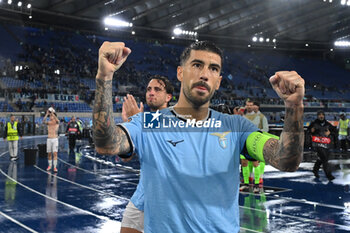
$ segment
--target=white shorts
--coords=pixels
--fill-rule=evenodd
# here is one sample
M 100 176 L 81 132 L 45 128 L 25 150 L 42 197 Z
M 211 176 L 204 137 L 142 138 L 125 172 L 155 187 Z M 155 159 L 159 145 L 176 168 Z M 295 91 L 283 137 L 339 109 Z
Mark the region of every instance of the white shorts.
M 127 205 L 123 215 L 123 218 L 121 223 L 121 227 L 125 227 L 135 229 L 141 232 L 144 232 L 144 212 L 136 208 L 132 202 L 130 200 L 128 204 L 129 205 Z
M 58 152 L 58 138 L 48 138 L 47 141 L 47 153 L 56 152 Z

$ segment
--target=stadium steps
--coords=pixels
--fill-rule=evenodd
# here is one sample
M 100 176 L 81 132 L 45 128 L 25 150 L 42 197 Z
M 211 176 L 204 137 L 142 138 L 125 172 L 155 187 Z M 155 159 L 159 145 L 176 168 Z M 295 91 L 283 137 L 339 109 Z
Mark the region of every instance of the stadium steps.
M 15 112 L 19 112 L 19 109 L 15 102 L 11 101 L 8 101 L 8 105 L 12 107 L 14 111 Z M 15 99 L 14 101 L 16 101 Z
M 2 24 L 3 27 L 5 31 L 13 37 L 19 44 L 23 43 L 23 41 L 20 41 L 22 40 L 5 25 L 7 24 Z

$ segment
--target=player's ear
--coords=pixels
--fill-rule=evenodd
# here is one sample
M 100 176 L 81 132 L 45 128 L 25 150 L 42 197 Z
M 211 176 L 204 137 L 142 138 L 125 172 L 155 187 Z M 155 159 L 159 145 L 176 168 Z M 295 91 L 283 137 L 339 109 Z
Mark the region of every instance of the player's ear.
M 218 90 L 220 86 L 222 78 L 222 77 L 221 75 L 218 79 L 218 80 L 216 84 L 215 90 Z
M 170 100 L 171 100 L 172 96 L 171 94 L 167 94 L 166 99 L 167 104 Z
M 178 66 L 177 69 L 177 78 L 181 83 L 183 80 L 183 67 L 182 66 Z

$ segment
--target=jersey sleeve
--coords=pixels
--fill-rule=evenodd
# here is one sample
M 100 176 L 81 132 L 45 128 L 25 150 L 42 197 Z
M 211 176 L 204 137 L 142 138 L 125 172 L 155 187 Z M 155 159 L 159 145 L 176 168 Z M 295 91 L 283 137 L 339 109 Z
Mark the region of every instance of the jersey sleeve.
M 247 139 L 250 134 L 254 132 L 259 131 L 259 128 L 255 126 L 252 122 L 245 118 L 241 117 L 240 132 L 240 151 L 242 151 L 243 150 Z
M 140 153 L 142 149 L 141 144 L 142 146 L 142 133 L 143 123 L 142 119 L 143 113 L 139 113 L 129 118 L 132 119 L 128 122 L 125 122 L 117 125 L 119 126 L 123 129 L 127 136 L 130 143 L 131 151 L 130 153 L 137 153 L 141 160 L 141 154 L 143 153 Z

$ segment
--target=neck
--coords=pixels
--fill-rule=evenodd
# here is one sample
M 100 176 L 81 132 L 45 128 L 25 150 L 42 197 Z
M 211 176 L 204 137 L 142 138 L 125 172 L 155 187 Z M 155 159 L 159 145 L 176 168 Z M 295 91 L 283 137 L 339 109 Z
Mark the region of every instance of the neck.
M 174 110 L 179 114 L 184 116 L 189 119 L 204 120 L 208 116 L 209 108 L 209 102 L 206 103 L 200 106 L 193 106 L 193 104 L 185 98 L 185 97 L 182 92 L 181 92 L 178 103 L 174 106 Z
M 163 106 L 162 106 L 158 108 L 151 108 L 149 109 L 153 112 L 157 112 L 155 111 L 160 110 L 167 108 L 167 105 Z

